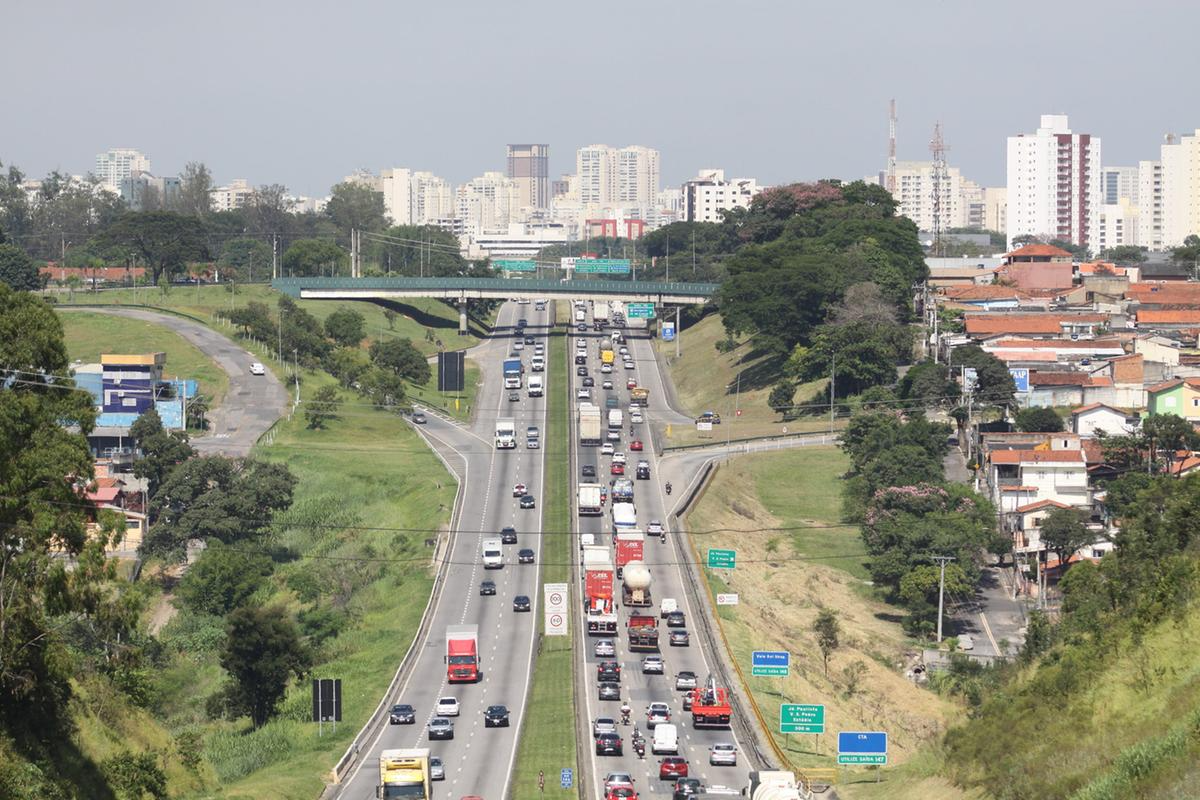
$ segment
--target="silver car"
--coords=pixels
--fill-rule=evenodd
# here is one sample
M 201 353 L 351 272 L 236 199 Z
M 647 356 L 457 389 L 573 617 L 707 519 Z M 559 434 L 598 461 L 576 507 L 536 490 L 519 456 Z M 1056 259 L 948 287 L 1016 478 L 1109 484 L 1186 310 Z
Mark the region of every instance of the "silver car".
M 697 685 L 697 681 L 695 673 L 691 671 L 682 671 L 676 674 L 675 687 L 678 690 L 686 690 L 695 689 Z
M 430 780 L 445 780 L 445 772 L 443 763 L 440 757 L 431 756 L 429 761 L 430 775 Z
M 615 656 L 615 643 L 611 640 L 603 639 L 596 642 L 594 648 L 594 655 L 597 657 L 611 657 Z
M 711 746 L 709 756 L 710 765 L 737 766 L 737 751 L 735 745 L 727 742 L 722 743 L 717 743 Z
M 643 674 L 663 674 L 665 669 L 662 657 L 657 655 L 648 655 L 642 659 L 641 668 Z

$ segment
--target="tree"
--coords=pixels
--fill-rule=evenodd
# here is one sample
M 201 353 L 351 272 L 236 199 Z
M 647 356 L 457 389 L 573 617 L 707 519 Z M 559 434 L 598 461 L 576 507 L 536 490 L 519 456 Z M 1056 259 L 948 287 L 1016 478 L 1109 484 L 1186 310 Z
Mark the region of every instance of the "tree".
M 99 246 L 126 247 L 138 255 L 150 267 L 153 281 L 157 283 L 163 277 L 184 272 L 187 262 L 207 258 L 208 254 L 204 227 L 197 218 L 166 211 L 130 212 L 122 216 L 99 236 Z
M 206 395 L 198 393 L 186 401 L 187 426 L 191 428 L 203 430 L 207 428 L 207 421 L 206 416 L 210 409 L 210 400 Z
M 20 291 L 37 291 L 40 287 L 39 273 L 35 262 L 23 249 L 11 244 L 0 244 L 0 282 L 6 283 L 10 288 Z
M 914 408 L 926 408 L 942 406 L 959 396 L 958 385 L 948 377 L 948 369 L 945 364 L 928 360 L 912 366 L 901 379 L 898 386 L 900 397 L 908 401 L 907 406 Z
M 379 263 L 381 272 L 388 274 L 434 277 L 467 275 L 472 266 L 461 257 L 456 237 L 450 232 L 435 226 L 397 225 L 383 231 L 388 241 L 368 243 L 365 248 L 371 260 Z
M 284 354 L 296 351 L 301 362 L 314 367 L 319 360 L 325 357 L 329 350 L 329 343 L 325 338 L 323 325 L 311 313 L 301 307 L 291 298 L 286 295 L 281 295 L 278 300 L 282 345 Z
M 365 335 L 365 320 L 363 315 L 354 309 L 346 308 L 339 308 L 330 314 L 326 319 L 324 325 L 326 335 L 339 345 L 345 347 L 357 347 Z
M 1022 409 L 1016 413 L 1015 420 L 1018 430 L 1025 432 L 1037 432 L 1056 433 L 1064 430 L 1063 419 L 1050 407 L 1033 407 Z
M 1045 548 L 1057 555 L 1061 569 L 1066 570 L 1070 558 L 1076 551 L 1094 541 L 1094 536 L 1087 529 L 1081 512 L 1073 508 L 1055 508 L 1043 520 L 1040 529 L 1040 538 Z
M 153 498 L 169 473 L 177 466 L 195 455 L 195 450 L 190 446 L 186 432 L 165 430 L 156 409 L 150 408 L 141 414 L 130 427 L 130 437 L 142 453 L 134 465 L 134 476 L 148 480 L 147 493 Z
M 350 389 L 371 366 L 368 355 L 358 348 L 341 347 L 332 351 L 324 360 L 324 368 L 337 379 L 342 386 Z
M 1141 435 L 1147 446 L 1151 459 L 1160 457 L 1170 465 L 1174 460 L 1177 451 L 1184 450 L 1189 451 L 1200 449 L 1200 437 L 1190 421 L 1174 414 L 1153 414 L 1145 419 L 1141 427 Z
M 383 310 L 383 314 L 387 322 L 389 331 L 394 330 L 395 322 L 399 315 L 395 310 L 389 307 L 385 307 Z
M 913 569 L 900 580 L 899 597 L 910 613 L 909 629 L 915 632 L 927 633 L 935 629 L 942 574 L 940 566 L 926 564 Z M 944 587 L 945 596 L 964 598 L 974 596 L 974 585 L 958 562 L 945 564 Z
M 180 188 L 177 205 L 178 211 L 184 214 L 200 217 L 208 216 L 212 209 L 212 202 L 211 191 L 213 187 L 212 174 L 203 162 L 188 162 L 180 176 Z
M 1114 247 L 1108 248 L 1101 252 L 1100 259 L 1119 265 L 1138 265 L 1144 263 L 1147 259 L 1147 248 L 1134 245 L 1121 245 Z
M 1172 261 L 1181 264 L 1194 266 L 1200 262 L 1200 235 L 1192 234 L 1185 238 L 1181 246 L 1173 248 L 1171 252 L 1171 257 Z
M 179 584 L 176 595 L 184 607 L 194 612 L 222 616 L 244 605 L 273 571 L 272 560 L 261 553 L 247 552 L 215 542 L 207 547 L 197 562 L 188 569 Z
M 309 429 L 322 429 L 327 421 L 336 420 L 342 402 L 338 394 L 336 387 L 327 385 L 318 390 L 313 398 L 305 404 L 305 420 Z
M 241 211 L 244 222 L 244 229 L 246 233 L 262 236 L 267 235 L 277 235 L 289 231 L 293 201 L 289 199 L 287 187 L 279 184 L 260 185 L 249 198 Z
M 976 402 L 1003 407 L 1012 406 L 1015 390 L 1015 384 L 1006 365 L 993 355 L 985 351 L 976 343 L 955 348 L 951 354 L 951 367 L 955 370 L 965 367 L 975 369 L 977 378 L 974 394 Z
M 359 379 L 360 393 L 364 396 L 369 398 L 376 407 L 387 408 L 403 405 L 405 401 L 405 389 L 403 381 L 396 373 L 390 370 L 377 367 L 372 367 L 364 372 Z
M 225 641 L 219 660 L 232 679 L 227 696 L 236 710 L 249 716 L 255 728 L 262 727 L 275 712 L 292 677 L 302 678 L 312 666 L 311 654 L 302 642 L 294 624 L 282 607 L 263 608 L 247 606 L 235 610 L 228 616 Z
M 272 248 L 263 241 L 246 237 L 239 237 L 227 241 L 222 249 L 218 262 L 222 267 L 235 269 L 249 282 L 253 282 L 256 272 L 260 279 L 264 280 L 270 277 L 270 266 L 272 262 Z
M 270 309 L 266 304 L 258 301 L 251 301 L 247 306 L 234 309 L 224 315 L 232 324 L 240 328 L 243 336 L 249 336 L 265 342 L 275 341 L 277 337 L 277 326 Z
M 348 241 L 351 229 L 371 231 L 379 231 L 387 227 L 388 221 L 383 194 L 363 184 L 355 182 L 343 182 L 332 187 L 330 198 L 326 204 L 324 213 L 337 227 L 343 238 Z
M 389 370 L 398 376 L 414 384 L 424 385 L 431 379 L 431 370 L 425 357 L 407 338 L 399 339 L 377 340 L 370 345 L 369 352 L 371 360 L 377 367 Z
M 283 258 L 283 268 L 289 276 L 306 276 L 337 275 L 348 262 L 347 253 L 333 241 L 319 239 L 301 239 L 292 243 L 285 252 Z
M 840 624 L 834 612 L 826 608 L 821 608 L 814 623 L 814 631 L 817 637 L 817 642 L 823 658 L 824 674 L 828 675 L 828 662 L 831 655 L 840 645 L 839 638 Z

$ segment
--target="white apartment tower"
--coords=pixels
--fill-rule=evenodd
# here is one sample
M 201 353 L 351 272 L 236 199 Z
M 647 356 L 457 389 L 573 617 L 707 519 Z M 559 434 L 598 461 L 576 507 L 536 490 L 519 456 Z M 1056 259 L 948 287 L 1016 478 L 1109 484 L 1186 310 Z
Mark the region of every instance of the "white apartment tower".
M 120 190 L 122 181 L 134 177 L 143 172 L 151 172 L 150 159 L 138 150 L 126 148 L 114 148 L 106 152 L 97 154 L 95 161 L 95 167 L 94 174 L 101 183 L 115 190 Z
M 522 207 L 521 191 L 517 182 L 500 172 L 489 171 L 458 187 L 455 199 L 455 216 L 463 223 L 464 231 L 476 235 L 484 231 L 507 230 L 509 223 L 517 221 Z
M 1036 133 L 1007 137 L 1008 244 L 1011 249 L 1014 237 L 1029 235 L 1065 241 L 1095 249 L 1101 202 L 1101 141 L 1098 137 L 1070 131 L 1067 115 L 1043 115 Z
M 1137 244 L 1153 251 L 1163 250 L 1163 214 L 1162 169 L 1160 161 L 1139 161 L 1138 170 L 1138 200 L 1139 220 Z
M 1135 206 L 1138 201 L 1138 188 L 1139 172 L 1138 167 L 1103 167 L 1101 171 L 1102 175 L 1102 203 L 1109 205 L 1119 204 L 1121 199 L 1125 199 Z
M 652 207 L 656 199 L 660 183 L 660 159 L 658 150 L 637 145 L 618 149 L 598 143 L 577 150 L 577 169 L 579 201 L 586 206 Z
M 1162 226 L 1162 248 L 1179 247 L 1189 235 L 1200 234 L 1200 128 L 1193 134 L 1170 138 L 1161 148 Z
M 617 181 L 615 201 L 624 206 L 632 206 L 648 208 L 654 205 L 659 191 L 660 177 L 659 152 L 654 149 L 636 145 L 619 149 L 616 154 Z
M 754 178 L 738 178 L 727 181 L 724 176 L 724 171 L 719 169 L 703 169 L 698 176 L 684 183 L 681 188 L 683 207 L 683 220 L 687 221 L 719 223 L 723 221 L 725 211 L 737 208 L 747 208 L 751 200 L 761 189 Z

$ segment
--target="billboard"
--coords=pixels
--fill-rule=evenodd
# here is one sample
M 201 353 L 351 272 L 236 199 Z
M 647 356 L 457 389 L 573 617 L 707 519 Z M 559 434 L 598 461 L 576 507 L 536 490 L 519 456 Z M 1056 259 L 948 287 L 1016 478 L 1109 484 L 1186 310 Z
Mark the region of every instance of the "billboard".
M 463 392 L 465 387 L 465 355 L 461 350 L 452 352 L 439 352 L 437 358 L 437 389 L 441 392 Z

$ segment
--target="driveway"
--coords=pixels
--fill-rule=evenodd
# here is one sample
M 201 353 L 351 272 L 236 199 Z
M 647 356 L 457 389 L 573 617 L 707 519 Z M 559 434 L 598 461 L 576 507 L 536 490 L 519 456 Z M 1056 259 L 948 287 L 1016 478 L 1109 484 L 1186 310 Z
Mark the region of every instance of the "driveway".
M 208 413 L 209 430 L 206 435 L 192 439 L 191 444 L 201 453 L 242 457 L 248 455 L 255 442 L 286 410 L 288 394 L 284 386 L 270 370 L 263 376 L 250 375 L 249 367 L 256 357 L 222 334 L 199 323 L 170 314 L 138 309 L 97 306 L 81 306 L 77 310 L 122 316 L 160 324 L 178 334 L 214 360 L 229 375 L 229 389 L 221 405 Z M 73 308 L 63 307 L 56 310 L 70 313 Z

